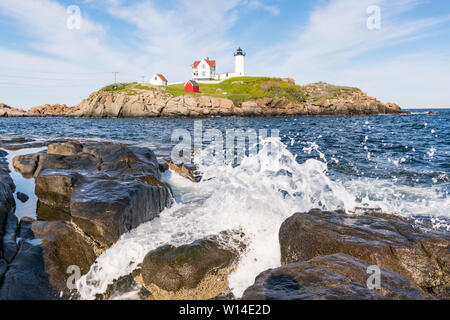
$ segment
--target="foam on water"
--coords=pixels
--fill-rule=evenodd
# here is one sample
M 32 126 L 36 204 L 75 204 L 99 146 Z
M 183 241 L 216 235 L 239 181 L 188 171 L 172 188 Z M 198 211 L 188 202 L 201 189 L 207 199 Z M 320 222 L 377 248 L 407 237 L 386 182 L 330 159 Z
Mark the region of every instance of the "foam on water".
M 199 163 L 199 170 L 203 178 L 201 182 L 194 183 L 170 172 L 164 176 L 173 189 L 176 202 L 173 206 L 162 212 L 159 218 L 144 224 L 122 236 L 120 240 L 102 254 L 88 272 L 76 283 L 82 299 L 94 299 L 96 294 L 103 293 L 113 281 L 131 273 L 141 263 L 148 252 L 162 245 L 171 244 L 176 246 L 190 243 L 205 236 L 218 234 L 222 231 L 238 230 L 245 234 L 245 239 L 233 239 L 247 242 L 247 248 L 242 254 L 238 267 L 229 277 L 230 288 L 236 297 L 240 297 L 245 289 L 253 284 L 255 277 L 263 271 L 280 265 L 280 251 L 278 237 L 279 228 L 284 220 L 296 212 L 304 212 L 316 207 L 328 210 L 343 209 L 350 211 L 358 206 L 379 207 L 388 212 L 403 214 L 427 214 L 439 216 L 448 215 L 450 206 L 447 194 L 442 194 L 435 190 L 399 186 L 391 182 L 366 179 L 359 179 L 355 181 L 333 181 L 328 177 L 326 163 L 312 159 L 298 164 L 295 156 L 277 139 L 267 138 L 258 154 L 246 157 L 239 166 L 219 164 L 207 165 Z M 225 245 L 233 246 L 235 242 L 231 241 Z

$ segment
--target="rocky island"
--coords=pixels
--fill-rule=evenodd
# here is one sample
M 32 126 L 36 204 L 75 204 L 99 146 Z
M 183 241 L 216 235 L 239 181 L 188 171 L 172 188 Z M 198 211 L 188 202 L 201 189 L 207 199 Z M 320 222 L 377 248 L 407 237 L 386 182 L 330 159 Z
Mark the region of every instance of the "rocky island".
M 306 116 L 340 116 L 390 114 L 399 114 L 404 113 L 398 105 L 391 103 L 383 103 L 374 98 L 368 96 L 359 89 L 350 87 L 336 86 L 325 83 L 316 83 L 303 86 L 296 85 L 293 79 L 268 78 L 264 77 L 242 77 L 227 80 L 214 84 L 200 84 L 200 93 L 185 93 L 183 85 L 156 86 L 135 83 L 110 85 L 92 94 L 78 105 L 71 107 L 64 105 L 46 105 L 35 107 L 27 111 L 0 104 L 0 117 L 50 117 L 55 116 L 89 118 L 144 118 L 165 117 L 169 118 L 184 117 L 236 116 L 255 117 Z

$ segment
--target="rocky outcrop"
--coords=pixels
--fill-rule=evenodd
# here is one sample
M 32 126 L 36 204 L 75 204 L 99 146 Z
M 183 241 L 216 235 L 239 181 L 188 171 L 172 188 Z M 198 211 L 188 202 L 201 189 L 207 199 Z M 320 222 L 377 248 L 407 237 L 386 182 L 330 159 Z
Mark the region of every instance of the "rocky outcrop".
M 222 116 L 246 116 L 253 117 L 322 115 L 363 115 L 386 114 L 396 114 L 401 113 L 400 107 L 394 104 L 384 104 L 377 100 L 366 95 L 359 90 L 346 97 L 332 97 L 315 101 L 312 99 L 300 104 L 277 98 L 268 98 L 254 99 L 236 104 L 229 99 L 203 96 L 193 96 L 189 95 L 173 97 L 166 93 L 152 92 L 132 96 L 123 94 L 111 93 L 103 93 L 85 100 L 77 107 L 78 111 L 72 115 L 80 117 L 110 117 L 114 118 L 127 117 L 195 117 Z
M 24 218 L 19 222 L 11 209 L 14 201 L 11 189 L 7 183 L 0 183 L 0 237 L 3 243 L 0 259 L 0 268 L 3 280 L 0 284 L 0 299 L 67 299 L 75 295 L 67 281 L 76 268 L 83 274 L 87 272 L 97 257 L 104 250 L 117 241 L 122 234 L 155 217 L 171 203 L 170 189 L 161 181 L 160 165 L 154 153 L 149 149 L 109 143 L 69 141 L 55 145 L 49 145 L 47 152 L 31 155 L 24 155 L 14 158 L 15 166 L 24 173 L 35 178 L 36 187 L 35 192 L 38 198 L 37 219 Z
M 33 175 L 36 169 L 38 164 L 39 156 L 38 154 L 28 154 L 30 155 L 17 156 L 13 158 L 13 163 L 14 169 L 23 175 L 23 176 L 30 177 Z
M 20 109 L 14 108 L 2 103 L 0 103 L 0 117 L 21 117 L 26 116 L 26 111 L 25 111 L 22 109 Z
M 0 136 L 0 148 L 8 150 L 17 150 L 31 148 L 39 148 L 47 146 L 54 143 L 62 143 L 68 140 L 66 139 L 61 139 L 39 140 L 35 139 L 12 134 L 6 134 Z
M 9 232 L 8 223 L 9 218 L 13 215 L 13 211 L 15 207 L 15 202 L 13 193 L 15 188 L 15 186 L 9 174 L 8 163 L 5 157 L 8 154 L 0 149 L 0 284 L 7 270 L 8 262 L 12 253 L 8 250 L 9 248 L 8 242 L 9 237 L 8 236 Z
M 41 202 L 47 206 L 68 213 L 79 227 L 104 247 L 109 247 L 124 233 L 136 227 L 140 224 L 156 217 L 170 203 L 170 193 L 168 188 L 161 180 L 161 175 L 156 157 L 150 150 L 142 148 L 111 144 L 69 142 L 62 145 L 50 145 L 46 154 L 41 154 L 34 174 L 36 178 L 36 194 Z
M 390 270 L 381 269 L 381 281 L 380 289 L 374 288 L 370 289 L 367 284 L 370 274 L 367 273 L 370 263 L 342 253 L 338 254 L 321 256 L 305 261 L 292 263 L 275 269 L 270 269 L 258 275 L 253 286 L 249 287 L 243 294 L 242 300 L 389 300 L 415 300 L 434 299 L 431 295 L 423 291 L 408 278 Z
M 45 105 L 34 107 L 26 112 L 26 115 L 32 117 L 39 117 L 43 116 L 47 117 L 58 116 L 67 116 L 71 114 L 76 111 L 76 108 L 68 107 L 67 105 L 63 104 L 64 105 L 59 104 L 53 105 L 45 104 Z
M 325 212 L 318 210 L 313 210 L 307 213 L 296 213 L 282 224 L 279 235 L 281 250 L 281 260 L 284 265 L 301 261 L 306 261 L 322 255 L 329 255 L 339 253 L 347 254 L 359 259 L 406 276 L 424 290 L 431 293 L 440 298 L 450 298 L 450 252 L 449 248 L 450 236 L 448 232 L 437 231 L 423 226 L 418 226 L 412 221 L 395 216 L 378 213 L 372 213 L 357 215 L 350 215 L 343 212 Z
M 211 237 L 196 241 L 191 244 L 176 247 L 169 245 L 161 247 L 148 253 L 142 263 L 141 268 L 142 283 L 145 288 L 151 292 L 152 299 L 161 300 L 178 300 L 182 299 L 199 300 L 212 299 L 228 289 L 228 276 L 238 259 L 238 253 L 236 249 L 226 248 L 221 246 L 217 237 Z
M 196 173 L 196 168 L 194 165 L 184 164 L 183 163 L 177 164 L 170 160 L 166 160 L 167 169 L 169 169 L 174 172 L 175 172 L 182 177 L 183 177 L 192 181 L 193 182 L 197 182 L 201 179 Z
M 68 107 L 64 105 L 46 105 L 33 108 L 29 111 L 25 111 L 8 107 L 0 108 L 0 117 L 5 116 L 60 116 L 94 118 L 115 118 L 192 117 L 229 116 L 264 117 L 289 116 L 335 116 L 389 114 L 398 114 L 403 113 L 398 105 L 391 103 L 383 103 L 374 98 L 368 96 L 358 89 L 333 86 L 325 83 L 317 83 L 304 86 L 305 95 L 293 100 L 277 97 L 273 98 L 269 97 L 251 99 L 242 102 L 218 97 L 187 95 L 181 96 L 174 96 L 162 90 L 139 90 L 132 94 L 120 91 L 116 92 L 103 91 L 93 94 L 78 105 L 73 107 Z M 289 83 L 296 83 L 291 79 L 284 79 Z
M 82 275 L 87 272 L 95 260 L 96 256 L 94 249 L 90 242 L 69 223 L 58 221 L 48 222 L 25 219 L 20 222 L 19 231 L 20 240 L 18 253 L 9 265 L 0 290 L 0 299 L 6 300 L 29 299 L 67 299 L 72 297 L 74 293 L 68 285 L 70 275 L 76 267 Z

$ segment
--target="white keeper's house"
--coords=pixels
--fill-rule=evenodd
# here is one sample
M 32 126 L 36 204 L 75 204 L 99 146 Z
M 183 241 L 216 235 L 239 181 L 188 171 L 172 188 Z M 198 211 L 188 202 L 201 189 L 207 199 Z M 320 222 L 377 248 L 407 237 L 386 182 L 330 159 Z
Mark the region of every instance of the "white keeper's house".
M 166 86 L 168 85 L 168 81 L 166 77 L 164 75 L 156 73 L 156 74 L 151 77 L 149 83 L 153 85 L 162 86 Z
M 245 57 L 246 55 L 240 47 L 234 55 L 235 57 L 235 72 L 216 73 L 216 60 L 210 60 L 209 57 L 196 61 L 192 65 L 192 79 L 197 81 L 220 80 L 224 80 L 229 78 L 245 76 Z

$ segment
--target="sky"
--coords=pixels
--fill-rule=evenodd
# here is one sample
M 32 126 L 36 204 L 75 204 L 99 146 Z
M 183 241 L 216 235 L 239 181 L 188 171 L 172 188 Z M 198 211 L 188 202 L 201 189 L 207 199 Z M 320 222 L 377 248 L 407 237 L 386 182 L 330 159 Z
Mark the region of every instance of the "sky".
M 25 109 L 42 104 L 60 104 L 76 105 L 94 91 L 114 82 L 114 72 L 118 72 L 118 82 L 147 81 L 155 73 L 163 73 L 171 83 L 185 81 L 191 78 L 191 63 L 204 57 L 217 60 L 217 72 L 234 71 L 234 53 L 239 46 L 246 52 L 246 72 L 248 76 L 292 77 L 301 85 L 321 81 L 333 84 L 359 87 L 366 93 L 384 102 L 394 102 L 405 108 L 435 108 L 450 107 L 450 1 L 444 0 L 188 0 L 0 0 L 0 102 Z

